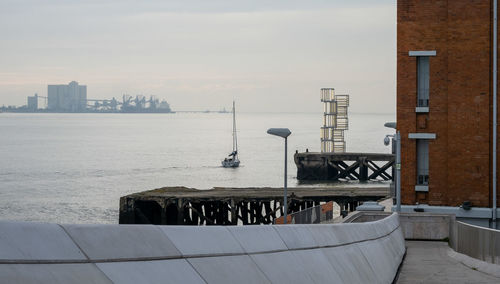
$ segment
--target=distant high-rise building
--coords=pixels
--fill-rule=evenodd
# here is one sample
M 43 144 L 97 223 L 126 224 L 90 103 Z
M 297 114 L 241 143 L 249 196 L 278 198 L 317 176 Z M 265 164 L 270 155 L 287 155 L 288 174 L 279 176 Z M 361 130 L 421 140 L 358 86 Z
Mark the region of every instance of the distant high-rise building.
M 87 87 L 84 85 L 79 85 L 77 81 L 73 81 L 66 85 L 48 85 L 48 109 L 56 111 L 81 112 L 86 110 L 87 100 Z
M 36 94 L 33 96 L 28 96 L 27 99 L 27 106 L 28 110 L 35 112 L 38 108 L 38 95 Z

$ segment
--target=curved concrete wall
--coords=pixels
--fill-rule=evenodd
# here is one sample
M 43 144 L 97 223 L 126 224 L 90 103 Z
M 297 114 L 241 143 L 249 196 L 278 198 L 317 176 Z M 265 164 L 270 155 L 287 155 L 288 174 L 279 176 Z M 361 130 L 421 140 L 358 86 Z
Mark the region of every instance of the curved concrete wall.
M 454 248 L 457 252 L 462 253 L 474 258 L 487 262 L 500 265 L 500 230 L 497 230 L 473 225 L 462 222 L 456 222 L 456 230 L 455 239 L 456 248 Z
M 194 227 L 190 226 L 112 225 L 66 225 L 14 222 L 0 222 L 0 283 L 327 283 L 392 283 L 405 251 L 404 241 L 398 217 L 394 214 L 382 220 L 366 223 L 310 225 L 246 226 L 225 227 L 221 226 Z

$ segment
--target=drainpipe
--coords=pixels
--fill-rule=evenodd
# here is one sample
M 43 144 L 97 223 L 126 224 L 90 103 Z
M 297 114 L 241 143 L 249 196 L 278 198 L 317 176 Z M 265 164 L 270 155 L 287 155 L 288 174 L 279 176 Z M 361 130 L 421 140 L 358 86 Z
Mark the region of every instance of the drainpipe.
M 396 135 L 396 182 L 397 196 L 396 194 L 397 202 L 397 211 L 399 215 L 401 212 L 401 139 L 400 132 L 401 131 L 397 130 Z
M 497 0 L 494 0 L 493 7 L 493 71 L 493 122 L 493 171 L 492 180 L 493 184 L 492 215 L 492 224 L 496 230 L 497 209 L 497 152 L 497 89 Z

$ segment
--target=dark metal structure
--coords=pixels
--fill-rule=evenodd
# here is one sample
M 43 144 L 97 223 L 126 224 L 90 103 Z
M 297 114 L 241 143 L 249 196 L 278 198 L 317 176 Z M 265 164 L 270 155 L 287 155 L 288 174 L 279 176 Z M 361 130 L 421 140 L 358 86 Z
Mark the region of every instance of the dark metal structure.
M 394 154 L 367 153 L 325 153 L 310 152 L 298 153 L 294 154 L 294 160 L 297 167 L 297 180 L 327 180 L 336 181 L 341 179 L 365 181 L 370 180 L 393 180 L 393 167 L 395 158 Z
M 189 225 L 205 225 L 270 224 L 277 218 L 283 216 L 283 188 L 216 188 L 209 190 L 200 190 L 182 187 L 167 187 L 124 196 L 120 200 L 120 211 L 119 224 L 126 224 Z M 389 196 L 389 188 L 385 187 L 369 188 L 302 188 L 289 188 L 288 203 L 288 212 L 291 213 L 332 201 L 336 202 L 342 208 L 355 209 L 359 202 L 370 200 L 376 200 Z

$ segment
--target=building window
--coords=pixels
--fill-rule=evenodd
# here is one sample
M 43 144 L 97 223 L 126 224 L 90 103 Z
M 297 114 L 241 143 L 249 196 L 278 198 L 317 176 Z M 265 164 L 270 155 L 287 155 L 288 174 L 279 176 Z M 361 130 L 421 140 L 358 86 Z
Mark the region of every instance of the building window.
M 429 107 L 429 56 L 417 56 L 417 83 L 418 87 L 417 94 L 418 99 L 417 102 L 417 107 Z
M 418 139 L 416 140 L 417 148 L 417 185 L 428 185 L 429 183 L 429 140 L 423 139 Z

